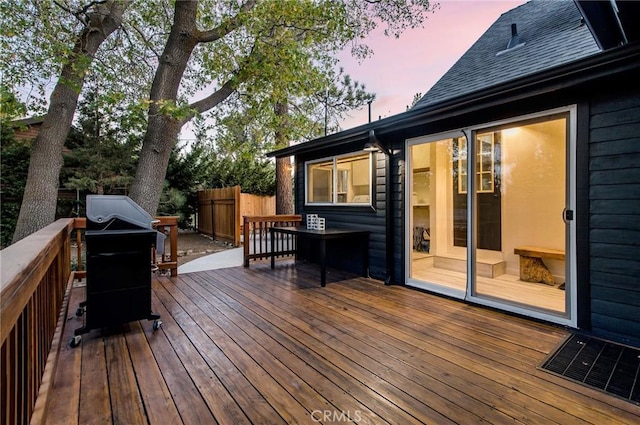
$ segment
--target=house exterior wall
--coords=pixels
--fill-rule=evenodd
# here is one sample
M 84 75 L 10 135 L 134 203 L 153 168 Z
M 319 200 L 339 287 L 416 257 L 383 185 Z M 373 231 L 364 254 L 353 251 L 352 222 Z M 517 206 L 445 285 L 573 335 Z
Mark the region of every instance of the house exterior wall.
M 17 129 L 15 131 L 15 136 L 14 136 L 16 140 L 32 140 L 36 139 L 40 131 L 42 123 L 36 124 Z
M 370 232 L 369 243 L 369 260 L 371 277 L 382 280 L 386 279 L 387 274 L 386 261 L 386 194 L 386 174 L 385 155 L 381 153 L 375 154 L 373 158 L 373 195 L 372 206 L 327 206 L 305 205 L 305 165 L 307 161 L 347 153 L 354 153 L 362 150 L 365 140 L 351 144 L 340 151 L 321 152 L 312 156 L 297 156 L 295 164 L 295 212 L 304 216 L 308 214 L 315 214 L 326 219 L 326 227 L 365 230 Z M 327 259 L 328 265 L 334 266 L 357 273 L 361 271 L 362 263 L 358 253 L 354 251 L 352 246 L 342 246 L 338 244 L 328 246 Z M 314 247 L 310 245 L 301 247 L 304 256 L 315 261 Z
M 556 92 L 548 96 L 539 96 L 479 113 L 474 117 L 461 117 L 456 123 L 460 128 L 547 110 L 573 104 L 577 105 L 578 126 L 576 183 L 577 209 L 577 279 L 578 327 L 599 336 L 640 347 L 640 211 L 640 86 L 634 83 L 635 77 L 630 73 L 569 90 Z M 395 220 L 394 233 L 404 240 L 395 247 L 396 260 L 395 271 L 402 270 L 405 261 L 404 238 L 404 221 L 408 215 L 400 205 L 396 211 L 402 216 Z M 428 128 L 408 131 L 409 136 L 434 134 L 454 127 L 434 121 Z M 402 199 L 405 191 L 400 183 L 393 187 L 394 199 Z M 401 178 L 401 167 L 394 167 L 394 181 Z M 394 135 L 387 140 L 399 141 L 406 136 Z M 404 273 L 395 281 L 405 282 Z M 402 151 L 397 157 L 401 158 L 406 154 Z
M 524 96 L 517 96 L 512 100 L 479 107 L 469 112 L 444 114 L 426 118 L 417 117 L 414 122 L 399 129 L 380 127 L 375 129 L 376 135 L 383 145 L 392 149 L 390 185 L 386 176 L 386 155 L 377 154 L 374 191 L 376 199 L 373 208 L 353 207 L 313 207 L 304 205 L 305 161 L 361 150 L 366 140 L 360 139 L 338 144 L 339 149 L 327 147 L 298 154 L 296 158 L 296 213 L 316 213 L 327 218 L 328 224 L 338 227 L 361 228 L 370 231 L 370 261 L 371 277 L 386 281 L 388 270 L 386 254 L 388 243 L 392 241 L 393 283 L 403 284 L 406 280 L 405 271 L 406 239 L 412 236 L 404 233 L 408 213 L 403 210 L 408 189 L 404 187 L 406 154 L 404 147 L 407 139 L 442 133 L 574 105 L 577 111 L 576 172 L 576 239 L 578 328 L 614 340 L 640 347 L 640 186 L 640 92 L 634 67 L 621 73 L 605 75 L 593 80 L 572 84 L 565 88 Z M 348 260 L 351 256 L 338 249 L 331 253 L 335 263 L 357 272 L 359 259 Z M 388 210 L 392 227 L 390 233 L 386 227 Z M 390 209 L 386 204 L 387 196 L 392 196 Z
M 627 85 L 615 92 L 608 91 L 592 99 L 589 106 L 589 243 L 591 327 L 593 332 L 614 339 L 629 339 L 630 343 L 640 346 L 640 125 L 640 90 L 637 83 Z

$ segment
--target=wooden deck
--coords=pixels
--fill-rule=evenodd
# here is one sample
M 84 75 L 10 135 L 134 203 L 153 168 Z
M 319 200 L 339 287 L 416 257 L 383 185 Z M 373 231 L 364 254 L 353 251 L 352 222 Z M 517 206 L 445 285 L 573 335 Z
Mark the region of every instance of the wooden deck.
M 534 424 L 638 424 L 640 407 L 539 370 L 539 363 L 568 335 L 564 330 L 405 288 L 358 277 L 352 278 L 330 270 L 326 289 L 319 287 L 318 268 L 280 263 L 274 271 L 265 265 L 187 274 L 174 278 L 160 277 L 154 281 L 153 306 L 164 322 L 161 329 L 153 333 L 151 321 L 134 322 L 107 336 L 96 330 L 86 335 L 79 348 L 62 347 L 46 422 L 54 424 L 279 424 L 283 423 L 442 424 L 511 423 Z M 63 331 L 66 342 L 83 320 L 70 314 Z M 70 313 L 84 297 L 82 287 L 71 291 Z

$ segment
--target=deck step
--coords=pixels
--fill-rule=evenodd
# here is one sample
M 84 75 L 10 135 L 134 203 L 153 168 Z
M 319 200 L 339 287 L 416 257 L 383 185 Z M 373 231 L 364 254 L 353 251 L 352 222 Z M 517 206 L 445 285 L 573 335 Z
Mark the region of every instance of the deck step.
M 506 270 L 506 262 L 499 260 L 481 259 L 483 260 L 477 260 L 476 267 L 476 271 L 478 276 L 493 278 L 505 274 Z M 466 258 L 461 258 L 449 256 L 434 256 L 434 267 L 437 268 L 465 273 L 466 271 L 467 263 Z

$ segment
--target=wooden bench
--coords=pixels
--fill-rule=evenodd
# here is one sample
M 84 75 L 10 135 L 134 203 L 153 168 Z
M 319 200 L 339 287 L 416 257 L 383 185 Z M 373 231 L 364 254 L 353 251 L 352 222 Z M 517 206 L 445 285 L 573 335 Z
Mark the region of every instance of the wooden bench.
M 528 246 L 514 248 L 514 254 L 520 255 L 520 280 L 528 282 L 541 282 L 550 285 L 554 285 L 555 281 L 552 274 L 544 263 L 543 259 L 565 260 L 565 252 L 561 250 Z

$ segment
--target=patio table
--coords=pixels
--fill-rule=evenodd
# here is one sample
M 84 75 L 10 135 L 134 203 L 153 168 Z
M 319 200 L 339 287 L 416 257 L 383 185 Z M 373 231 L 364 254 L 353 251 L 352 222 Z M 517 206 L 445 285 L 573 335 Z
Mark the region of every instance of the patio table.
M 299 238 L 304 238 L 319 241 L 320 247 L 321 286 L 326 287 L 326 244 L 327 240 L 335 240 L 342 239 L 350 241 L 355 241 L 360 244 L 363 259 L 362 270 L 362 275 L 368 278 L 369 256 L 368 244 L 369 236 L 369 231 L 349 229 L 329 229 L 321 230 L 309 229 L 303 226 L 293 227 L 276 227 L 269 228 L 271 238 L 271 250 L 270 254 L 271 262 L 271 269 L 275 268 L 275 257 L 277 253 L 275 250 L 275 233 L 293 235 Z

